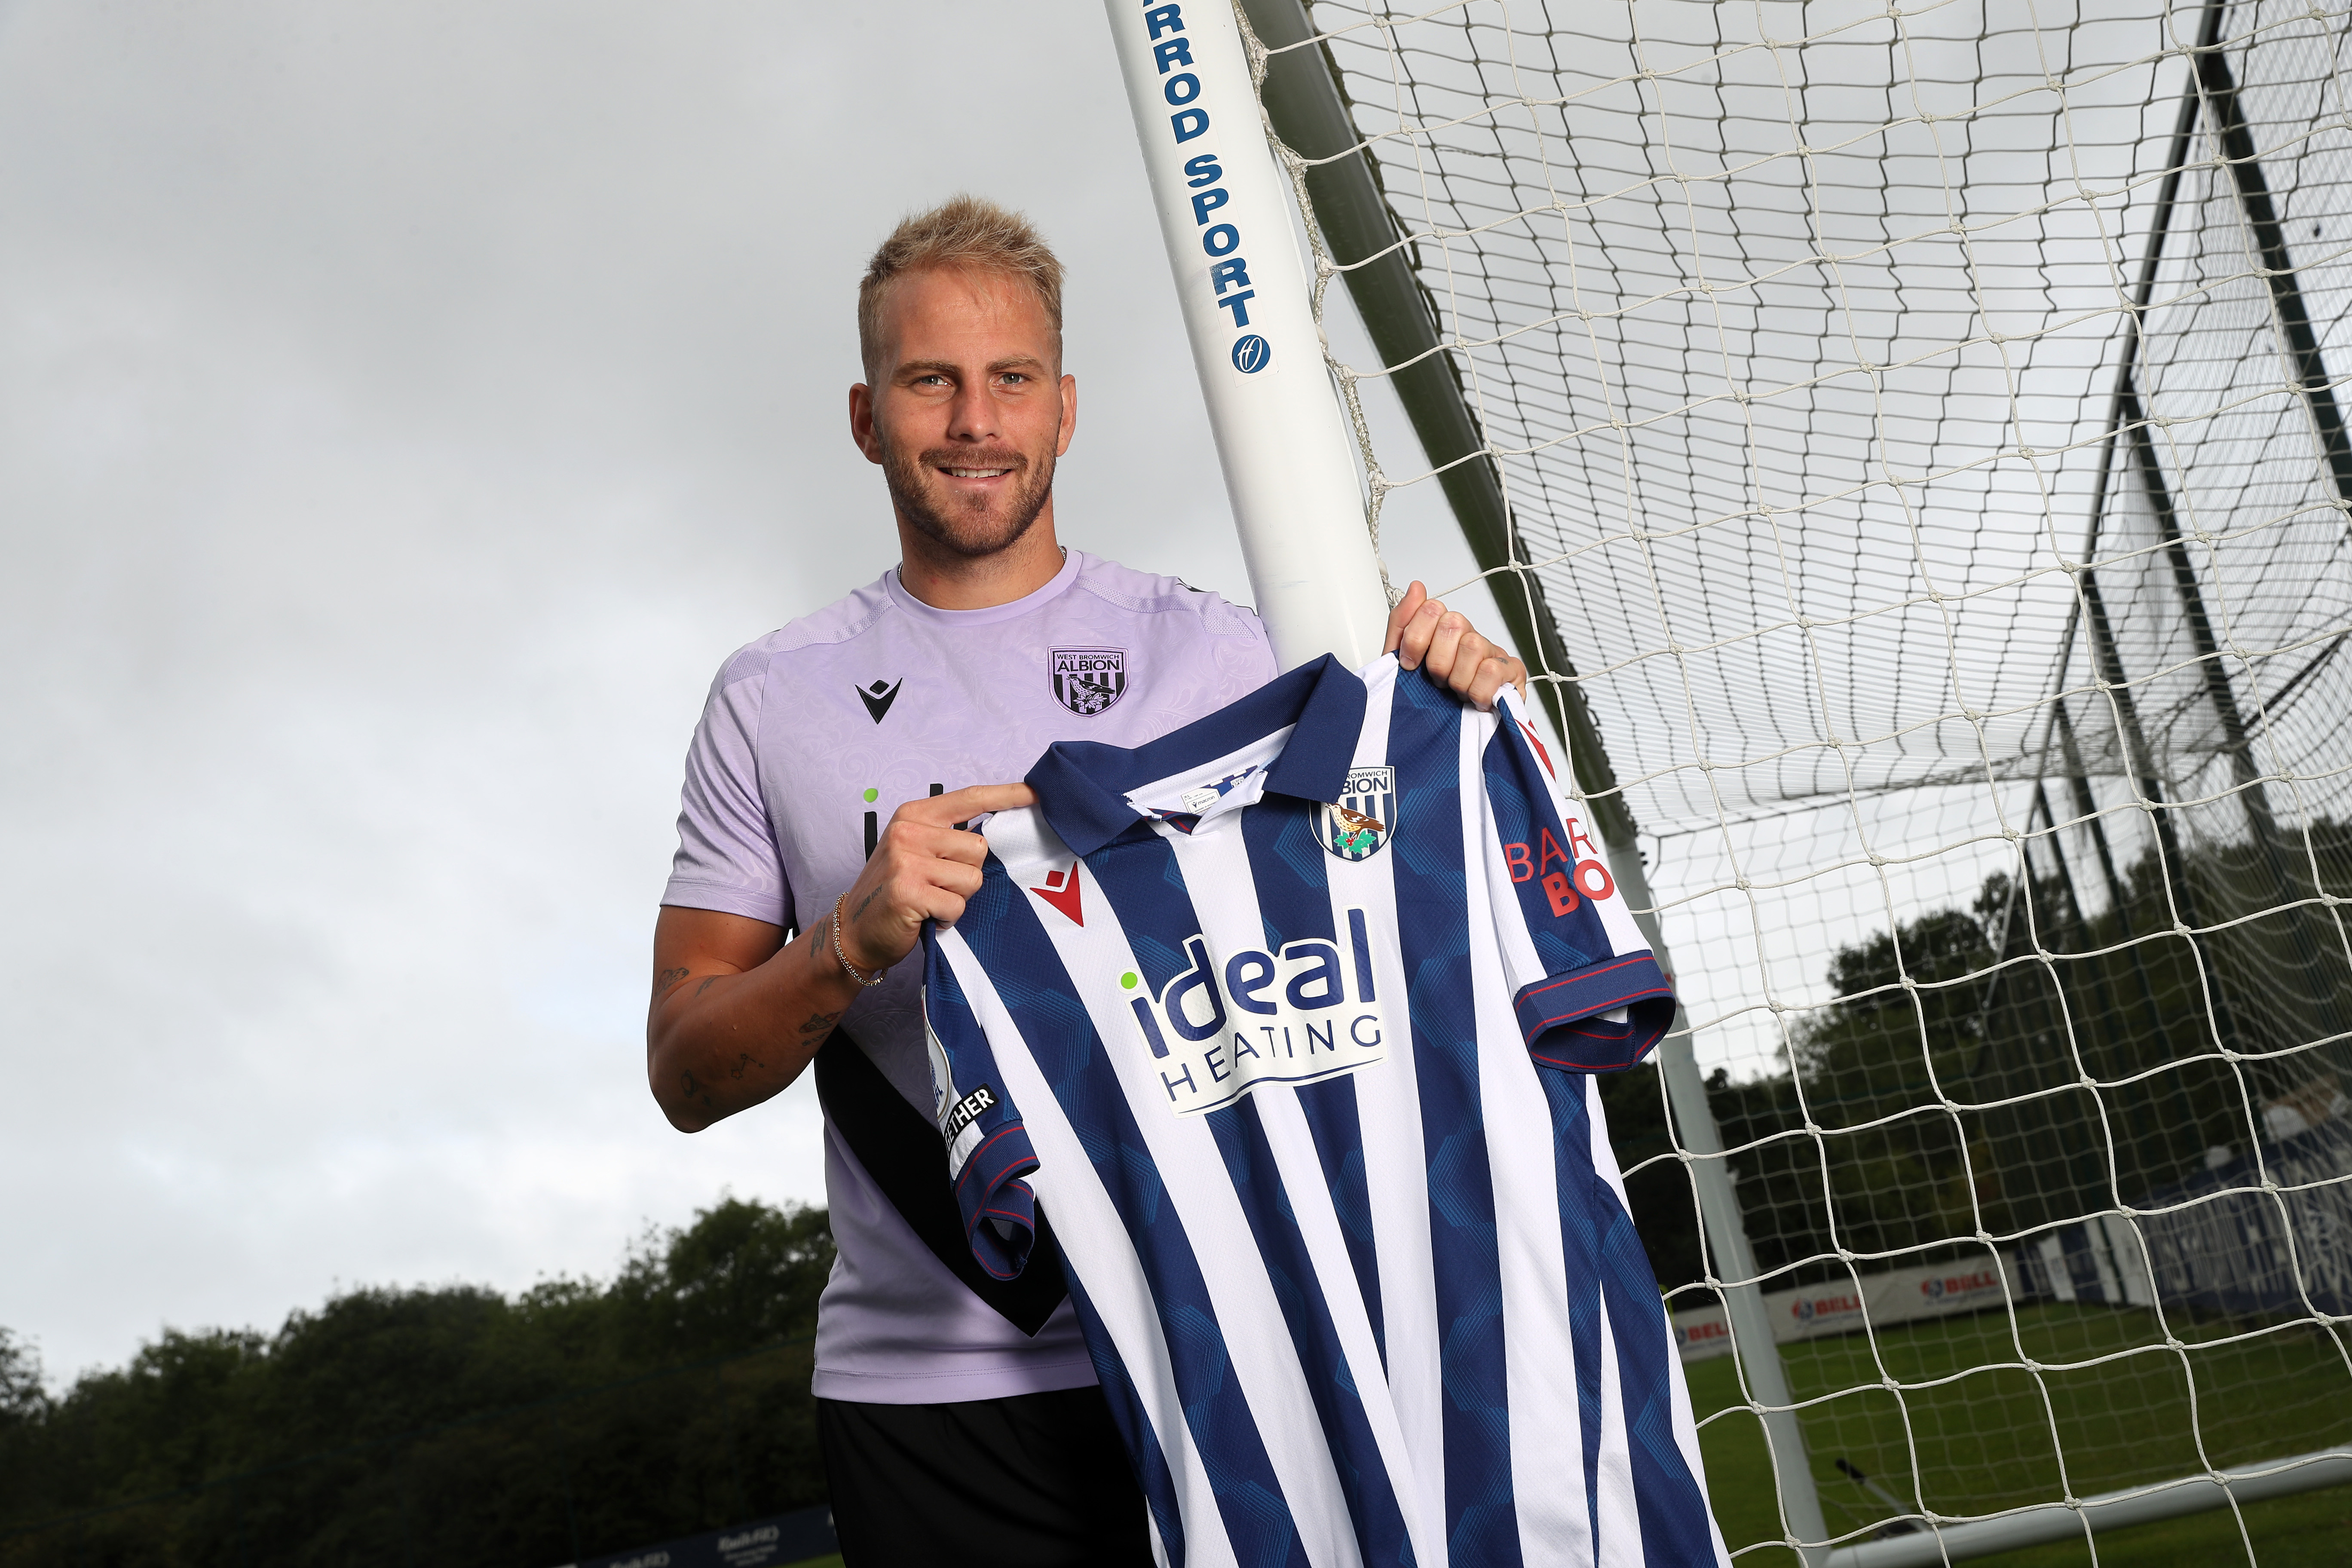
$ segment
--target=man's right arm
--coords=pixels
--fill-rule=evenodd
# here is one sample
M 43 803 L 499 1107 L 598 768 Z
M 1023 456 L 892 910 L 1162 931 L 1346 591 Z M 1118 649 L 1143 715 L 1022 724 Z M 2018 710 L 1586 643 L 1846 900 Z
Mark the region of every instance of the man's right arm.
M 673 1126 L 692 1132 L 777 1094 L 795 1080 L 861 990 L 835 952 L 834 911 L 828 910 L 788 945 L 775 924 L 719 911 L 665 905 L 656 925 L 654 992 L 647 1023 L 648 1074 L 654 1096 Z M 974 786 L 907 804 L 897 811 L 839 908 L 847 919 L 838 936 L 847 961 L 867 974 L 902 961 L 914 949 L 927 919 L 951 924 L 980 885 L 986 847 L 981 834 L 955 829 L 953 823 L 1034 802 L 1026 784 Z

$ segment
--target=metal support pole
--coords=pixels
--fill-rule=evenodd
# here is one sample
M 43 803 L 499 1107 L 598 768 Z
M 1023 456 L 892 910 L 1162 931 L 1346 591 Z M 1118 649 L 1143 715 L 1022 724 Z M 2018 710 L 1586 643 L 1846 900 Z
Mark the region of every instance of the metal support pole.
M 2078 616 L 2091 637 L 2095 671 L 2107 688 L 2124 751 L 2126 778 L 2148 808 L 2177 920 L 2193 928 L 2201 926 L 2177 832 L 2127 680 L 2091 561 L 2095 559 L 2119 442 L 2128 427 L 2137 435 L 2145 421 L 2126 417 L 2139 412 L 2133 376 L 2144 338 L 2144 325 L 2200 111 L 2199 87 L 2193 77 L 2179 111 L 2125 330 L 2125 338 L 2078 580 Z M 2192 937 L 2191 952 L 2210 998 L 2218 1042 L 2234 1051 L 2241 1042 L 2221 980 Z M 2222 7 L 2210 5 L 2201 25 L 2199 49 L 2210 51 L 2218 35 Z
M 2196 56 L 2196 83 L 2237 194 L 2269 288 L 2276 322 L 2347 521 L 2352 522 L 2352 447 L 2303 298 L 2252 133 L 2243 115 L 2225 51 L 2217 42 L 2224 5 L 2217 2 L 2210 6 L 2202 47 Z M 2295 905 L 2305 898 L 2282 853 L 2277 827 L 2204 605 L 2197 577 L 2168 497 L 2158 513 L 2210 697 L 2224 726 L 2225 741 L 2260 853 L 2282 904 Z M 2323 1035 L 2342 1036 L 2347 1026 L 2333 982 L 2302 910 L 2289 915 L 2298 965 L 2304 971 Z M 2137 432 L 2147 464 L 2159 479 L 2152 437 L 2142 424 Z
M 2107 686 L 2124 747 L 2127 778 L 2146 803 L 2158 841 L 2158 853 L 2178 920 L 2193 930 L 2203 925 L 2175 824 L 2117 648 L 2095 574 L 2085 566 L 2078 574 L 2091 634 L 2095 667 Z M 2223 980 L 2193 936 L 2188 939 L 2196 967 L 2206 984 L 2217 1040 L 2225 1049 L 2239 1050 L 2242 1043 Z
M 1636 830 L 1537 574 L 1524 564 L 1500 475 L 1439 334 L 1434 312 L 1400 241 L 1373 163 L 1361 150 L 1339 81 L 1299 0 L 1237 0 L 1260 44 L 1270 51 L 1260 95 L 1276 135 L 1307 165 L 1304 177 L 1313 218 L 1384 364 L 1399 367 L 1390 379 L 1478 564 L 1486 571 L 1507 629 L 1540 679 L 1536 683 L 1570 755 L 1575 783 L 1594 819 L 1615 876 L 1662 969 L 1672 974 L 1636 839 Z M 1660 1065 L 1677 1140 L 1687 1154 L 1702 1219 L 1748 1388 L 1762 1412 L 1786 1527 L 1809 1565 L 1822 1561 L 1827 1535 L 1800 1424 L 1762 1299 L 1757 1268 L 1683 1014 L 1660 1047 Z
M 2278 324 L 2326 462 L 2352 525 L 2352 444 L 2300 291 L 2298 275 L 2291 258 L 2249 127 L 2242 114 L 2224 50 L 2218 44 L 2221 18 L 2227 5 L 2212 0 L 2195 59 L 2197 77 L 2225 162 L 2240 197 L 2271 293 Z
M 2224 745 L 2255 847 L 2278 903 L 2288 914 L 2296 965 L 2302 971 L 2323 1035 L 2336 1036 L 2345 1032 L 2322 957 L 2298 906 L 2304 896 L 2280 852 L 2278 827 L 2206 606 L 2193 561 L 2179 531 L 2170 489 L 2127 366 L 2116 395 L 2117 419 L 2126 431 L 2166 553 L 2197 657 L 2205 692 L 2222 726 Z
M 2352 447 L 2337 461 L 2344 429 L 2309 325 L 2218 40 L 2226 5 L 2218 0 L 2205 6 L 2191 75 L 2180 106 L 2126 324 L 2102 464 L 2097 476 L 2080 582 L 2096 671 L 2109 686 L 2133 782 L 2150 810 L 2178 918 L 2193 928 L 2202 926 L 2187 865 L 2092 569 L 2119 447 L 2144 487 L 2194 645 L 2208 700 L 2217 713 L 2249 826 L 2279 903 L 2292 911 L 2301 897 L 2278 847 L 2276 826 L 2178 519 L 2171 489 L 2141 402 L 2136 377 L 2155 284 L 2200 112 L 2212 115 L 2268 268 L 2279 321 L 2305 378 L 2304 392 L 2343 495 L 2352 502 Z M 2343 1033 L 2334 984 L 2305 921 L 2291 912 L 2291 942 L 2323 1035 Z M 2219 969 L 2192 938 L 2196 963 L 2212 997 L 2217 1037 L 2228 1050 L 2245 1047 Z
M 1675 1142 L 1686 1153 L 1712 1267 L 1723 1299 L 1739 1369 L 1764 1428 L 1788 1541 L 1809 1568 L 1827 1563 L 1828 1535 L 1801 1427 L 1759 1280 L 1759 1270 L 1745 1229 L 1720 1134 L 1695 1056 L 1687 1016 L 1678 1004 L 1674 1026 L 1657 1049 Z M 1612 870 L 1661 968 L 1672 979 L 1674 967 L 1662 938 L 1638 844 L 1603 837 Z
M 2194 563 L 2180 531 L 2169 483 L 2127 364 L 2116 395 L 2117 422 L 2126 432 L 2174 581 L 2199 662 L 2203 688 L 2224 729 L 2224 748 L 2242 792 L 2250 825 L 2261 844 L 2275 847 L 2276 826 L 2252 756 L 2247 731 L 2205 603 Z M 2284 875 L 2272 854 L 2273 876 Z

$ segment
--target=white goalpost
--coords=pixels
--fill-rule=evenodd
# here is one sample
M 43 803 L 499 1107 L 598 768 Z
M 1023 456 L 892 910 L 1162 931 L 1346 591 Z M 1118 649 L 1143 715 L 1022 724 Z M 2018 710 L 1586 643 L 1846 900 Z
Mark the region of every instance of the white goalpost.
M 1305 270 L 1294 236 L 1289 193 L 1268 148 L 1238 25 L 1228 4 L 1153 8 L 1109 0 L 1113 32 L 1256 605 L 1285 668 L 1335 652 L 1355 668 L 1379 655 L 1388 607 L 1364 521 L 1349 426 L 1331 394 Z
M 1736 1556 L 1845 1567 L 1940 1563 L 2207 1510 L 2234 1515 L 2230 1558 L 2260 1559 L 2246 1505 L 2352 1478 L 2352 14 L 2348 0 L 1106 0 L 1255 593 L 1284 662 L 1378 648 L 1381 518 L 1400 492 L 1443 497 L 1575 758 L 1578 785 L 1684 1003 L 1656 1068 L 1612 1088 L 1611 1121 L 1698 1401 L 1716 1507 Z

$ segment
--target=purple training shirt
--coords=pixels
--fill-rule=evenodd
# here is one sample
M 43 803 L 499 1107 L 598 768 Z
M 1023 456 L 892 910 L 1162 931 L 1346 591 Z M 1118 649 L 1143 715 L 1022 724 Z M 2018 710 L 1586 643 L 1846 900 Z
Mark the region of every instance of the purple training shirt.
M 968 785 L 1019 781 L 1051 742 L 1082 738 L 1132 748 L 1226 706 L 1278 673 L 1257 617 L 1215 595 L 1070 550 L 1056 577 L 1022 600 L 977 611 L 943 611 L 920 603 L 899 585 L 896 572 L 737 651 L 716 679 L 688 757 L 677 852 L 663 903 L 730 912 L 786 927 L 814 924 L 856 878 L 877 829 L 904 801 Z M 952 1276 L 891 1205 L 829 1119 L 825 1141 L 828 1198 L 838 1258 L 820 1303 L 814 1389 L 817 1396 L 893 1405 L 973 1400 L 1092 1384 L 1096 1377 L 1066 1300 L 1031 1338 Z M 922 1016 L 919 950 L 853 1005 L 843 1023 L 903 1099 L 928 1121 L 933 1104 Z

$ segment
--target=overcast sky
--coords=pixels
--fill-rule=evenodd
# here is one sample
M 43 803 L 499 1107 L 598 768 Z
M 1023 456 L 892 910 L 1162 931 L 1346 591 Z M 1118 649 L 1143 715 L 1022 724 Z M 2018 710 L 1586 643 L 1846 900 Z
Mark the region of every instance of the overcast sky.
M 1028 210 L 1070 264 L 1068 352 L 1082 412 L 1057 502 L 1065 542 L 1249 598 L 1100 8 L 1086 0 L 822 6 L 738 2 L 0 0 L 0 850 L 5 1134 L 0 1141 L 0 1323 L 36 1341 L 54 1376 L 121 1360 L 165 1326 L 271 1325 L 340 1287 L 609 1273 L 629 1237 L 720 1194 L 823 1201 L 816 1105 L 808 1087 L 689 1140 L 667 1127 L 644 1089 L 642 1029 L 651 921 L 671 848 L 681 756 L 709 677 L 730 649 L 871 579 L 896 558 L 880 481 L 846 439 L 855 282 L 866 254 L 899 214 L 969 188 Z M 1469 567 L 1443 521 L 1405 509 L 1386 520 L 1391 566 L 1450 584 Z

